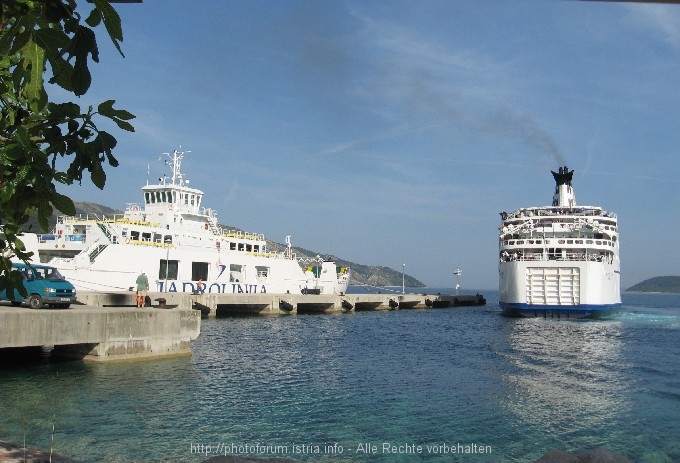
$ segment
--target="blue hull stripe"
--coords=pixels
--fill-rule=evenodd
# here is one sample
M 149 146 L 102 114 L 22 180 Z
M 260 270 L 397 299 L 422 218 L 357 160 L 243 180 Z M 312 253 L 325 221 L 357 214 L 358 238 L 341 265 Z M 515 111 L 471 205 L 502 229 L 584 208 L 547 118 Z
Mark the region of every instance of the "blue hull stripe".
M 598 305 L 577 305 L 573 306 L 555 305 L 533 305 L 522 303 L 507 303 L 501 302 L 500 305 L 503 311 L 503 315 L 518 317 L 543 318 L 595 318 L 608 316 L 618 312 L 621 308 L 621 303 Z

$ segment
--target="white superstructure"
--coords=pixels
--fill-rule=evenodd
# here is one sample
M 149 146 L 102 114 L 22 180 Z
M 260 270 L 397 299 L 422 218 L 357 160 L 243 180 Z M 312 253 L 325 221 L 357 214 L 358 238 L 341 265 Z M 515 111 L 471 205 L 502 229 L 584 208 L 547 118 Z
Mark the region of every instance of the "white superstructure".
M 599 207 L 577 205 L 571 181 L 573 174 L 566 166 L 553 173 L 556 183 L 552 206 L 522 208 L 510 213 L 502 212 L 499 239 L 499 281 L 500 303 L 504 314 L 516 316 L 580 318 L 606 314 L 621 306 L 620 286 L 619 233 L 616 214 L 604 211 Z
M 264 235 L 224 229 L 219 225 L 215 211 L 203 206 L 203 191 L 191 187 L 180 171 L 184 152 L 174 151 L 166 162 L 171 168 L 171 176 L 160 178 L 158 184 L 143 186 L 143 204 L 127 204 L 124 214 L 109 217 L 59 217 L 54 233 L 38 235 L 36 245 L 40 260 L 58 268 L 80 291 L 119 291 L 131 289 L 142 270 L 148 275 L 151 291 L 172 292 L 239 293 L 344 294 L 349 282 L 349 269 L 336 267 L 335 263 L 321 258 L 301 260 L 292 253 L 290 237 L 286 237 L 287 249 L 283 252 L 270 252 Z

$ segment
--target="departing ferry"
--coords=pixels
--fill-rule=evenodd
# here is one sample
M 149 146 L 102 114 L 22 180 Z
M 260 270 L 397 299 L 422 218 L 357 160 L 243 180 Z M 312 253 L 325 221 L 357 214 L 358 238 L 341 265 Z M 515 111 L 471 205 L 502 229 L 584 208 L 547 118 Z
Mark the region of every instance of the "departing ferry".
M 556 183 L 552 206 L 522 208 L 510 213 L 502 211 L 499 241 L 499 281 L 500 303 L 504 315 L 526 317 L 571 318 L 583 318 L 607 315 L 618 310 L 621 306 L 620 287 L 619 233 L 616 214 L 591 206 L 577 206 L 572 183 L 573 171 L 564 166 L 552 173 Z
M 166 153 L 166 164 L 171 170 L 170 175 L 159 178 L 157 185 L 147 185 L 142 188 L 143 200 L 142 204 L 127 204 L 124 213 L 108 217 L 58 217 L 56 228 L 52 233 L 33 236 L 33 244 L 28 236 L 23 238 L 29 248 L 37 251 L 40 262 L 56 267 L 80 291 L 125 291 L 134 286 L 136 278 L 143 270 L 150 281 L 150 290 L 162 292 L 316 294 L 345 294 L 349 281 L 349 268 L 338 268 L 333 261 L 321 258 L 309 259 L 298 258 L 292 251 L 290 236 L 286 237 L 287 248 L 282 252 L 269 251 L 264 235 L 224 229 L 219 223 L 214 210 L 203 207 L 203 191 L 191 187 L 180 171 L 185 152 Z

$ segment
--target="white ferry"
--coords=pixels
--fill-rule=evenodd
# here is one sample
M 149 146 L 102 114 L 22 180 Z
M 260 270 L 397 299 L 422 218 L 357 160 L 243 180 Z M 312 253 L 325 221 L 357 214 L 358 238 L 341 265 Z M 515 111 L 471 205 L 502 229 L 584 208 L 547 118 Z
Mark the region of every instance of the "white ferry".
M 572 183 L 573 171 L 564 166 L 552 173 L 556 183 L 552 206 L 522 208 L 510 213 L 502 211 L 499 241 L 499 281 L 500 303 L 504 315 L 526 317 L 571 318 L 584 318 L 608 315 L 621 307 L 620 282 L 619 234 L 616 214 L 604 211 L 600 207 L 577 206 Z
M 286 237 L 287 248 L 282 252 L 270 252 L 264 235 L 224 229 L 219 225 L 215 211 L 203 206 L 203 191 L 190 187 L 180 170 L 185 152 L 166 153 L 166 165 L 171 166 L 171 176 L 160 178 L 158 184 L 143 186 L 143 204 L 128 204 L 124 213 L 109 217 L 59 217 L 55 230 L 49 234 L 35 235 L 35 242 L 29 248 L 37 248 L 40 262 L 56 267 L 80 291 L 126 291 L 134 287 L 136 278 L 143 270 L 150 281 L 150 290 L 162 292 L 318 294 L 345 294 L 349 281 L 349 269 L 336 267 L 334 262 L 320 258 L 303 260 L 292 253 L 290 236 Z

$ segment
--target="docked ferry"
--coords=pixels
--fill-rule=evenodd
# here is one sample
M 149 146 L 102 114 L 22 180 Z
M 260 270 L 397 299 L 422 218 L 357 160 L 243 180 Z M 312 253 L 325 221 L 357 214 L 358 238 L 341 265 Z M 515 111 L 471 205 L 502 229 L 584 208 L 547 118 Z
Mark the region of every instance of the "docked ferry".
M 190 186 L 181 171 L 181 163 L 186 153 L 176 150 L 163 156 L 171 174 L 159 178 L 158 184 L 142 186 L 143 202 L 127 205 L 123 214 L 108 216 L 59 216 L 53 233 L 34 235 L 30 248 L 37 252 L 40 262 L 56 267 L 80 291 L 125 291 L 132 288 L 138 275 L 145 271 L 150 284 L 150 290 L 162 292 L 316 294 L 345 294 L 349 281 L 349 268 L 335 266 L 335 262 L 320 257 L 305 259 L 293 254 L 290 236 L 286 237 L 286 248 L 280 252 L 269 251 L 264 235 L 223 228 L 218 222 L 216 211 L 203 206 L 203 192 Z
M 564 166 L 552 173 L 556 183 L 552 206 L 522 208 L 512 212 L 502 212 L 499 239 L 499 281 L 500 303 L 504 315 L 524 317 L 566 318 L 584 318 L 608 315 L 621 307 L 620 285 L 619 232 L 616 214 L 594 206 L 577 206 L 572 183 L 573 171 Z

